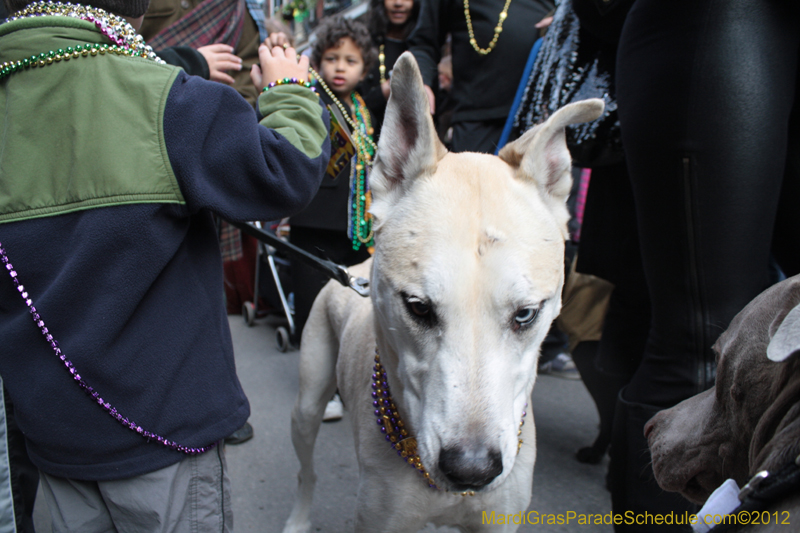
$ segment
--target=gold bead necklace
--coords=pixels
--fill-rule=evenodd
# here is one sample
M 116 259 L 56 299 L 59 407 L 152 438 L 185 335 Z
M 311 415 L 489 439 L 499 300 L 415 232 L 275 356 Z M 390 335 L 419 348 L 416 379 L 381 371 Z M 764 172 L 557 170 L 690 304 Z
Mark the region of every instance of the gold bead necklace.
M 498 22 L 494 29 L 494 36 L 487 48 L 480 48 L 477 43 L 474 33 L 472 22 L 469 9 L 469 0 L 463 0 L 465 17 L 467 22 L 467 26 L 469 35 L 469 41 L 473 48 L 481 55 L 487 55 L 493 50 L 503 29 L 503 24 L 507 16 L 507 12 L 511 2 L 511 0 L 506 0 L 503 9 L 500 14 Z
M 379 56 L 378 54 L 379 61 L 379 67 L 380 81 L 382 85 L 386 81 L 385 52 L 384 54 L 385 45 L 381 43 L 379 50 Z
M 321 75 L 314 70 L 313 68 L 309 67 L 309 71 L 314 77 L 326 93 L 340 110 L 343 116 L 348 123 L 352 130 L 352 138 L 358 152 L 368 165 L 372 165 L 372 159 L 367 148 L 368 144 L 374 151 L 377 150 L 377 146 L 369 137 L 361 135 L 359 128 L 351 118 L 350 113 L 324 81 Z

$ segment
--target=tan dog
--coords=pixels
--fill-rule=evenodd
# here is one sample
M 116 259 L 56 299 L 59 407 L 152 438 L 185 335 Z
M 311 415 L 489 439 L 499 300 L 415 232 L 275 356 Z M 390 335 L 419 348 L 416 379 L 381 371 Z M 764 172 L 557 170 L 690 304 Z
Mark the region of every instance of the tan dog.
M 315 479 L 312 463 L 313 448 L 326 402 L 337 388 L 352 417 L 360 475 L 356 531 L 413 533 L 429 522 L 460 526 L 465 532 L 499 528 L 482 524 L 483 510 L 496 515 L 524 512 L 530 500 L 536 437 L 528 403 L 535 378 L 540 344 L 560 308 L 567 213 L 565 201 L 570 188 L 570 159 L 563 136 L 566 125 L 599 117 L 603 107 L 600 99 L 568 106 L 503 150 L 499 157 L 475 153 L 448 154 L 436 136 L 418 68 L 408 52 L 394 66 L 390 98 L 371 182 L 377 246 L 372 260 L 350 270 L 352 274 L 371 277 L 371 301 L 329 283 L 318 296 L 305 328 L 300 359 L 300 390 L 292 416 L 292 437 L 301 465 L 297 500 L 284 532 L 309 531 L 309 511 Z M 380 355 L 380 366 L 375 364 L 376 348 Z
M 714 490 L 728 478 L 733 478 L 741 488 L 755 473 L 766 470 L 774 474 L 795 460 L 800 452 L 800 359 L 796 354 L 800 349 L 800 309 L 792 311 L 800 302 L 800 276 L 796 276 L 767 289 L 736 316 L 714 346 L 717 356 L 716 386 L 669 409 L 660 412 L 646 424 L 645 429 L 653 460 L 653 470 L 657 481 L 664 490 L 678 492 L 693 502 L 703 503 Z M 798 505 L 796 498 L 781 502 L 773 510 Z M 792 514 L 790 523 L 797 529 L 797 517 Z M 781 524 L 775 531 L 791 531 Z M 786 516 L 776 515 L 782 522 Z

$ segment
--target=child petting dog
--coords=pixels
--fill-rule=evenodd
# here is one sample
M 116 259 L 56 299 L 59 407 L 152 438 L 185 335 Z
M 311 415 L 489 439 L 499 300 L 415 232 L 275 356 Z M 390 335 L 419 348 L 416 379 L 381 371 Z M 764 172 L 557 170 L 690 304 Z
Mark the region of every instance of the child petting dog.
M 5 0 L 11 19 L 0 25 L 0 107 L 7 110 L 0 119 L 3 193 L 0 197 L 1 264 L 0 293 L 0 371 L 32 461 L 42 473 L 42 489 L 51 512 L 54 531 L 156 531 L 168 523 L 194 530 L 232 531 L 230 488 L 222 440 L 244 424 L 251 410 L 236 374 L 231 336 L 223 302 L 221 257 L 211 212 L 234 221 L 279 219 L 299 211 L 313 198 L 329 159 L 328 113 L 307 85 L 308 60 L 297 60 L 294 49 L 260 47 L 253 78 L 259 88 L 260 123 L 254 109 L 235 90 L 166 65 L 136 33 L 149 0 L 88 0 L 90 4 Z

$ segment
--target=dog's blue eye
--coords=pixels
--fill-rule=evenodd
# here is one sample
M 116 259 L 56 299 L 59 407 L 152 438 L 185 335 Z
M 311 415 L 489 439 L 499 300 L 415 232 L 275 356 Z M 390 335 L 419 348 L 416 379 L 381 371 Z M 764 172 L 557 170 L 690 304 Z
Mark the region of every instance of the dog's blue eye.
M 532 307 L 526 307 L 518 310 L 515 315 L 514 319 L 517 326 L 520 327 L 524 327 L 530 325 L 535 319 L 538 313 L 538 308 Z

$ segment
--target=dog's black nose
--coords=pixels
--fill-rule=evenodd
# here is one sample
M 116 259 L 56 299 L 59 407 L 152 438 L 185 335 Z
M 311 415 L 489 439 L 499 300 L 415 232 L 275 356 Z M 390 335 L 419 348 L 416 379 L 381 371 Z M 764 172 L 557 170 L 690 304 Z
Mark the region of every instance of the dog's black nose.
M 474 447 L 456 447 L 444 448 L 440 451 L 439 464 L 439 469 L 453 485 L 455 490 L 476 490 L 485 486 L 502 473 L 503 468 L 501 455 L 498 451 L 478 446 Z

